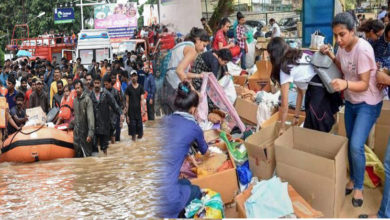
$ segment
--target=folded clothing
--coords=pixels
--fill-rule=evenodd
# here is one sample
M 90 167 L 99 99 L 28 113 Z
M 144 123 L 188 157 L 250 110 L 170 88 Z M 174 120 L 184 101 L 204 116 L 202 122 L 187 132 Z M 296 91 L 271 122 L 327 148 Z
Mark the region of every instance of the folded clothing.
M 288 193 L 288 183 L 282 183 L 278 177 L 274 177 L 269 180 L 260 181 L 254 186 L 252 190 L 252 194 L 245 203 L 246 214 L 248 218 L 279 218 L 294 213 L 292 203 Z

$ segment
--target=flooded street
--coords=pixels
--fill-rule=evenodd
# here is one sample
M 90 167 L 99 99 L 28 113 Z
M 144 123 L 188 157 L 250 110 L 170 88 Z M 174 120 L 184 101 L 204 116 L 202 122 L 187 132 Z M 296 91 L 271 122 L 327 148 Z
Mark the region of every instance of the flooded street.
M 121 142 L 109 146 L 107 158 L 101 155 L 98 157 L 62 159 L 52 161 L 27 164 L 20 164 L 4 163 L 0 164 L 0 219 L 61 219 L 78 218 L 99 219 L 148 218 L 154 216 L 157 201 L 155 193 L 158 163 L 158 146 L 160 139 L 156 137 L 159 128 L 158 122 L 146 123 L 144 139 L 134 144 L 127 134 L 127 125 L 122 131 Z

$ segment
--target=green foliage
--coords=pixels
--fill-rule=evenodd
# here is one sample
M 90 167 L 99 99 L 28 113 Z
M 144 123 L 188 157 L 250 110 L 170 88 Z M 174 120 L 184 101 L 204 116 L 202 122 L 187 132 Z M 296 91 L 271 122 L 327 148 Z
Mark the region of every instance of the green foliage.
M 3 66 L 4 64 L 4 54 L 5 54 L 3 50 L 0 48 L 0 66 Z
M 345 0 L 345 4 L 346 10 L 354 10 L 357 3 L 356 0 Z
M 210 19 L 209 24 L 212 30 L 217 30 L 218 26 L 219 23 L 221 19 L 228 16 L 234 12 L 233 1 L 234 0 L 219 0 L 217 5 Z
M 0 1 L 0 19 L 1 23 L 0 28 L 0 32 L 9 33 L 9 36 L 0 39 L 0 48 L 4 48 L 8 40 L 12 38 L 12 33 L 14 25 L 28 23 L 30 31 L 30 37 L 35 37 L 46 32 L 54 31 L 56 33 L 65 32 L 63 33 L 71 34 L 73 30 L 76 34 L 81 28 L 81 22 L 80 24 L 81 12 L 80 7 L 75 7 L 75 20 L 73 23 L 65 24 L 54 24 L 54 9 L 57 3 L 64 3 L 68 0 L 7 0 L 5 1 Z M 84 19 L 93 18 L 93 7 L 89 6 L 84 8 Z M 43 17 L 33 19 L 42 11 L 47 12 Z M 21 28 L 16 32 L 19 36 L 26 34 Z

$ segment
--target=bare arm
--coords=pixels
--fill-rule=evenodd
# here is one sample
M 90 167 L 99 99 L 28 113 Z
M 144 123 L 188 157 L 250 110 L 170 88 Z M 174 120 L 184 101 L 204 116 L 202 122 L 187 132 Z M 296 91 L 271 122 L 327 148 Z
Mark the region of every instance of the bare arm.
M 285 123 L 287 119 L 288 109 L 288 99 L 289 87 L 289 83 L 286 83 L 281 85 L 281 106 L 279 110 L 279 120 L 281 123 L 281 128 L 284 129 L 285 127 Z
M 224 47 L 222 42 L 219 42 L 218 44 L 218 48 L 221 49 L 229 49 L 235 45 L 232 43 L 225 46 Z
M 390 85 L 390 76 L 385 73 L 384 71 L 380 70 L 377 73 L 377 82 L 384 85 Z
M 295 115 L 294 115 L 295 117 L 299 116 L 302 104 L 304 93 L 305 95 L 305 91 L 298 88 L 297 91 L 297 98 L 296 102 Z
M 182 81 L 186 80 L 188 76 L 187 75 L 185 71 L 188 66 L 196 59 L 197 55 L 195 48 L 191 47 L 185 47 L 183 52 L 184 54 L 184 58 L 179 64 L 176 70 L 176 72 L 180 80 Z
M 126 95 L 126 105 L 125 114 L 128 115 L 129 103 L 129 97 L 130 96 Z
M 349 81 L 342 79 L 336 79 L 332 81 L 332 85 L 333 87 L 336 91 L 342 91 L 346 89 L 347 89 L 353 92 L 363 92 L 367 90 L 369 86 L 370 71 L 358 75 L 360 79 L 359 81 Z

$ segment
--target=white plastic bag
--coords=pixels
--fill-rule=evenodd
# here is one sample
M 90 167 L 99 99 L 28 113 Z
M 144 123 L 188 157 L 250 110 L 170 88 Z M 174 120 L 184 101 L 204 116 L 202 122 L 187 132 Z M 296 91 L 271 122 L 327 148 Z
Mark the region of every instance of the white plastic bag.
M 248 52 L 246 54 L 246 67 L 247 69 L 252 67 L 253 65 L 254 67 L 255 61 L 255 57 L 256 43 L 258 42 L 254 41 L 252 43 L 248 43 L 247 45 L 248 49 Z
M 325 38 L 326 37 L 319 35 L 319 31 L 314 32 L 311 36 L 311 43 L 310 48 L 312 49 L 319 50 L 322 45 L 324 45 L 324 42 Z
M 231 76 L 229 75 L 224 75 L 219 81 L 219 83 L 223 89 L 225 93 L 232 105 L 234 105 L 235 101 L 237 97 L 237 94 L 234 85 L 234 83 Z
M 232 62 L 228 62 L 227 64 L 227 68 L 230 75 L 235 76 L 240 76 L 241 72 L 242 72 L 242 68 L 241 67 L 237 65 Z

